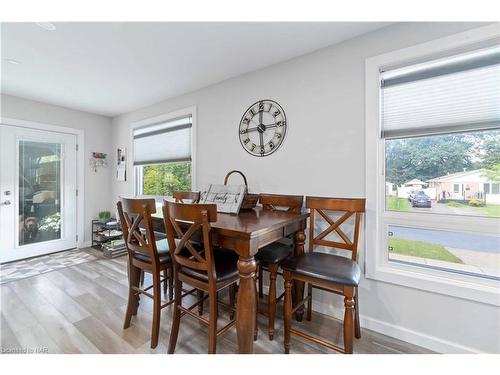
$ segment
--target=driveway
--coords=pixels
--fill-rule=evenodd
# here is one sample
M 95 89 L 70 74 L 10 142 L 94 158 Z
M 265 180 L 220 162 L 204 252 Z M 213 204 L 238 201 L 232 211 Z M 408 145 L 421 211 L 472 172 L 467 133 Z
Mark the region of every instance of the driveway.
M 479 213 L 477 208 L 464 206 L 462 207 L 452 207 L 448 206 L 444 203 L 438 203 L 433 199 L 430 208 L 411 207 L 411 204 L 409 209 L 413 212 L 427 212 L 437 214 L 447 214 L 464 215 L 468 215 L 477 216 L 482 214 Z

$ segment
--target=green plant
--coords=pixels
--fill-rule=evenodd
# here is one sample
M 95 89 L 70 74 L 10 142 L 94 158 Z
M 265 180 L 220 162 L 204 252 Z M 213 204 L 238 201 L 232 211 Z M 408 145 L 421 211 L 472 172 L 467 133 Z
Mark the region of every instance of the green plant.
M 40 225 L 38 229 L 41 231 L 48 232 L 52 232 L 56 233 L 60 231 L 61 219 L 60 213 L 55 213 L 55 214 L 45 217 L 40 221 Z
M 480 207 L 484 206 L 484 202 L 482 200 L 476 199 L 472 199 L 469 201 L 469 205 L 473 207 Z
M 102 220 L 106 220 L 110 218 L 111 217 L 111 213 L 108 211 L 100 211 L 98 215 L 99 219 Z

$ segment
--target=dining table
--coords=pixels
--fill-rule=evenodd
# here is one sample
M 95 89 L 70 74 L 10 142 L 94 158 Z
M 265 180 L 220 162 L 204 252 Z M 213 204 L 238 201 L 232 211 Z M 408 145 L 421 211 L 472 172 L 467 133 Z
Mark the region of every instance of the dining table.
M 211 223 L 211 229 L 213 245 L 221 247 L 236 252 L 239 257 L 237 265 L 239 276 L 239 284 L 236 311 L 236 323 L 238 347 L 238 352 L 242 354 L 253 354 L 253 347 L 255 323 L 255 316 L 257 312 L 257 297 L 255 281 L 257 266 L 255 256 L 260 248 L 286 237 L 292 237 L 294 241 L 294 255 L 298 256 L 304 254 L 305 233 L 306 223 L 309 213 L 305 212 L 297 213 L 273 210 L 264 210 L 260 206 L 252 209 L 240 210 L 239 214 L 218 213 L 216 222 Z M 165 233 L 162 214 L 159 209 L 153 216 L 154 231 Z M 302 301 L 304 292 L 304 282 L 296 282 L 293 286 L 294 292 L 293 301 Z M 296 311 L 296 319 L 301 322 L 304 312 L 302 307 Z

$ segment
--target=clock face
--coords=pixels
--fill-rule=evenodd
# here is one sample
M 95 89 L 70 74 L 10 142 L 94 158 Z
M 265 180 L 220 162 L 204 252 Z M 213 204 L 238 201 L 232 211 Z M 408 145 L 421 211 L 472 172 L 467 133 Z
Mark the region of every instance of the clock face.
M 261 157 L 269 155 L 276 151 L 281 146 L 286 134 L 287 125 L 285 113 L 282 108 L 277 102 L 270 100 L 262 100 L 251 105 L 243 115 L 239 127 L 239 137 L 241 144 L 246 151 L 252 155 Z

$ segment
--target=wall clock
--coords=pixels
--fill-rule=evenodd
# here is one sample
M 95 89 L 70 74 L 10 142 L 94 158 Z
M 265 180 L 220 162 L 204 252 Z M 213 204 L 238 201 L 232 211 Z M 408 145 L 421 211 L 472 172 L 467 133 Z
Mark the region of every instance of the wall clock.
M 286 118 L 284 110 L 277 102 L 270 100 L 260 100 L 250 106 L 242 116 L 239 127 L 239 138 L 242 146 L 250 155 L 261 157 L 270 155 L 280 147 L 284 140 L 286 134 L 287 126 Z

